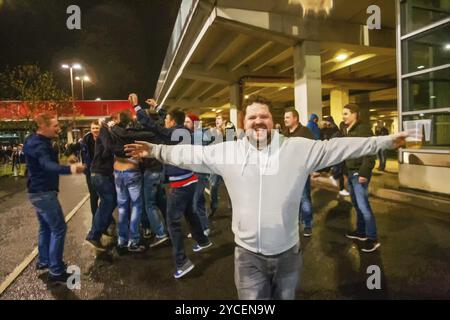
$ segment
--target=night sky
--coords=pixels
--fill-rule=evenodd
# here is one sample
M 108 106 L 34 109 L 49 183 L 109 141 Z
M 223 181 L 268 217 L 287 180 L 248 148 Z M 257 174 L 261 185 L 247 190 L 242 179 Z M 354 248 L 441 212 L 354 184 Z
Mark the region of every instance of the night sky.
M 0 0 L 0 73 L 8 65 L 12 67 L 19 64 L 36 63 L 43 69 L 53 73 L 60 87 L 70 92 L 70 79 L 68 70 L 61 69 L 61 63 L 80 62 L 86 70 L 94 84 L 85 84 L 85 99 L 127 99 L 128 93 L 133 91 L 148 98 L 153 95 L 179 7 L 180 0 L 24 0 Z M 66 21 L 69 16 L 66 12 L 67 7 L 73 4 L 81 7 L 81 30 L 67 30 Z M 80 82 L 75 82 L 75 95 L 81 96 Z M 84 69 L 80 74 L 84 74 Z

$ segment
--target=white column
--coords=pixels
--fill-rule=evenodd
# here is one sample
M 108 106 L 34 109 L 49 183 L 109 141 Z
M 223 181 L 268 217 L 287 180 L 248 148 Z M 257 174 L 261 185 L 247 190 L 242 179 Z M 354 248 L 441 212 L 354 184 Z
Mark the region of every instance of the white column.
M 240 87 L 238 83 L 235 83 L 229 86 L 230 98 L 230 121 L 238 128 L 239 124 L 238 117 L 238 112 L 241 107 L 241 92 Z
M 343 107 L 349 103 L 349 93 L 348 89 L 342 88 L 335 88 L 331 90 L 330 95 L 330 113 L 331 115 L 334 119 L 338 126 L 342 119 L 342 115 Z
M 322 114 L 322 99 L 321 76 L 320 42 L 303 41 L 302 43 L 295 46 L 293 55 L 294 61 L 294 76 L 295 84 L 294 88 L 295 100 L 295 107 L 300 116 L 300 122 L 305 126 L 311 113 L 316 113 L 321 120 Z

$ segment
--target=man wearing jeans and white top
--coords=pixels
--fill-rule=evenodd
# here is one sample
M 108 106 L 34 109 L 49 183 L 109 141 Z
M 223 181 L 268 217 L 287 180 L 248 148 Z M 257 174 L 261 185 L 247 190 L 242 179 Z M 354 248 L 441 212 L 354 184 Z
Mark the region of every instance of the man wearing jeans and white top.
M 56 283 L 66 283 L 68 277 L 63 260 L 64 245 L 66 230 L 67 229 L 63 213 L 57 197 L 59 184 L 59 174 L 70 174 L 83 173 L 85 168 L 82 164 L 73 164 L 69 166 L 61 166 L 58 162 L 58 156 L 52 147 L 51 140 L 57 137 L 61 130 L 57 119 L 47 114 L 40 114 L 35 120 L 38 127 L 38 131 L 26 140 L 24 149 L 28 171 L 28 181 L 27 185 L 30 200 L 36 210 L 40 226 L 39 230 L 38 251 L 38 259 L 36 267 L 39 270 L 49 269 L 48 281 Z
M 285 138 L 273 130 L 273 121 L 270 109 L 271 102 L 261 96 L 251 96 L 245 105 L 245 123 L 246 137 L 237 141 L 232 141 L 206 146 L 178 145 L 173 146 L 148 144 L 143 141 L 124 146 L 127 154 L 136 157 L 154 157 L 162 162 L 199 172 L 214 173 L 222 176 L 229 192 L 233 207 L 232 228 L 237 246 L 235 252 L 235 282 L 240 299 L 294 299 L 301 266 L 301 255 L 299 248 L 298 210 L 300 205 L 300 195 L 310 173 L 338 163 L 348 158 L 355 158 L 370 154 L 375 154 L 381 149 L 398 147 L 404 143 L 405 133 L 394 136 L 363 138 L 343 138 L 324 141 L 299 138 Z

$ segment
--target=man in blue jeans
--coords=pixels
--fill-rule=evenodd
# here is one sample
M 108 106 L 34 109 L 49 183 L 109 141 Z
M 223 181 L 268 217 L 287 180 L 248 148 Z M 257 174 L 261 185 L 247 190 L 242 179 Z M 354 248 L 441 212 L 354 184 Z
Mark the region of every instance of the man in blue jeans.
M 28 172 L 28 183 L 27 183 L 29 198 L 36 211 L 39 222 L 38 259 L 36 267 L 39 270 L 49 269 L 48 280 L 49 283 L 59 283 L 66 284 L 69 275 L 66 270 L 63 260 L 64 243 L 67 228 L 62 210 L 57 197 L 59 189 L 59 174 L 71 174 L 84 173 L 85 167 L 80 164 L 73 164 L 69 166 L 61 166 L 58 162 L 58 156 L 52 147 L 51 140 L 57 138 L 61 130 L 57 119 L 51 115 L 45 114 L 41 114 L 36 117 L 35 121 L 37 125 L 37 132 L 28 138 L 25 143 L 24 149 Z
M 357 227 L 355 231 L 347 233 L 345 237 L 365 242 L 360 251 L 369 253 L 377 250 L 380 246 L 377 235 L 376 220 L 369 202 L 369 198 L 368 188 L 372 174 L 372 171 L 375 165 L 375 156 L 371 155 L 345 161 L 348 171 L 348 184 L 352 202 L 357 214 Z M 372 131 L 368 125 L 361 123 L 359 112 L 359 106 L 355 104 L 349 104 L 343 107 L 343 119 L 347 125 L 346 134 L 347 137 L 369 137 L 373 135 Z
M 100 241 L 102 234 L 104 234 L 113 220 L 112 215 L 117 203 L 113 172 L 114 157 L 111 148 L 111 138 L 108 129 L 105 124 L 102 124 L 95 145 L 95 149 L 90 170 L 91 179 L 93 190 L 99 198 L 100 202 L 94 215 L 92 226 L 86 238 L 87 243 L 89 244 L 99 251 L 104 251 L 105 250 Z

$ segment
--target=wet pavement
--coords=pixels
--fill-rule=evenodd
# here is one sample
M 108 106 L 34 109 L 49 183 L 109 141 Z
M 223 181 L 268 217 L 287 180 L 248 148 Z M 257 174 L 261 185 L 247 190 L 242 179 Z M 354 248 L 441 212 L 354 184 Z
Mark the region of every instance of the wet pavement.
M 405 204 L 392 203 L 372 197 L 371 202 L 377 218 L 381 247 L 378 252 L 369 254 L 359 251 L 359 243 L 345 239 L 344 233 L 354 228 L 355 214 L 348 199 L 338 198 L 335 191 L 313 188 L 313 199 L 315 219 L 312 239 L 301 237 L 304 254 L 304 266 L 301 285 L 297 295 L 298 299 L 424 299 L 450 298 L 450 214 L 429 211 Z M 34 261 L 4 293 L 0 299 L 204 299 L 208 300 L 223 299 L 237 299 L 233 276 L 234 269 L 233 256 L 233 235 L 231 231 L 231 214 L 224 201 L 221 209 L 212 220 L 212 240 L 215 245 L 205 252 L 193 253 L 191 249 L 194 240 L 186 239 L 185 244 L 189 258 L 196 264 L 195 269 L 184 278 L 177 280 L 172 278 L 173 268 L 170 244 L 165 244 L 141 254 L 128 254 L 120 256 L 114 251 L 97 254 L 83 242 L 90 225 L 91 214 L 88 200 L 69 223 L 65 254 L 67 263 L 79 266 L 81 270 L 81 289 L 72 291 L 64 287 L 47 288 L 45 282 L 46 274 L 34 271 Z M 15 241 L 2 240 L 1 248 L 6 242 L 13 253 L 27 255 L 34 247 L 37 233 L 36 229 L 27 236 L 25 242 L 19 238 L 24 237 L 23 232 L 8 232 L 6 237 L 16 236 Z M 1 221 L 2 229 L 5 221 L 13 230 L 17 221 L 26 216 L 27 223 L 19 223 L 19 229 L 24 224 L 37 224 L 34 214 L 25 213 L 29 204 L 19 192 L 16 196 L 16 207 L 10 203 L 12 212 L 18 210 L 23 214 L 12 219 Z M 63 182 L 70 185 L 67 205 L 63 205 L 65 213 L 71 210 L 68 202 L 73 201 L 72 208 L 82 198 L 83 192 L 77 191 L 84 180 L 79 177 L 67 177 L 73 181 Z M 368 278 L 367 267 L 375 265 L 381 269 L 381 290 L 368 290 L 366 283 Z M 20 250 L 14 249 L 13 242 L 20 243 Z M 9 214 L 0 210 L 0 219 Z M 3 256 L 2 252 L 1 268 L 5 271 Z M 61 203 L 66 202 L 65 196 L 61 196 Z M 226 199 L 222 189 L 222 199 Z

